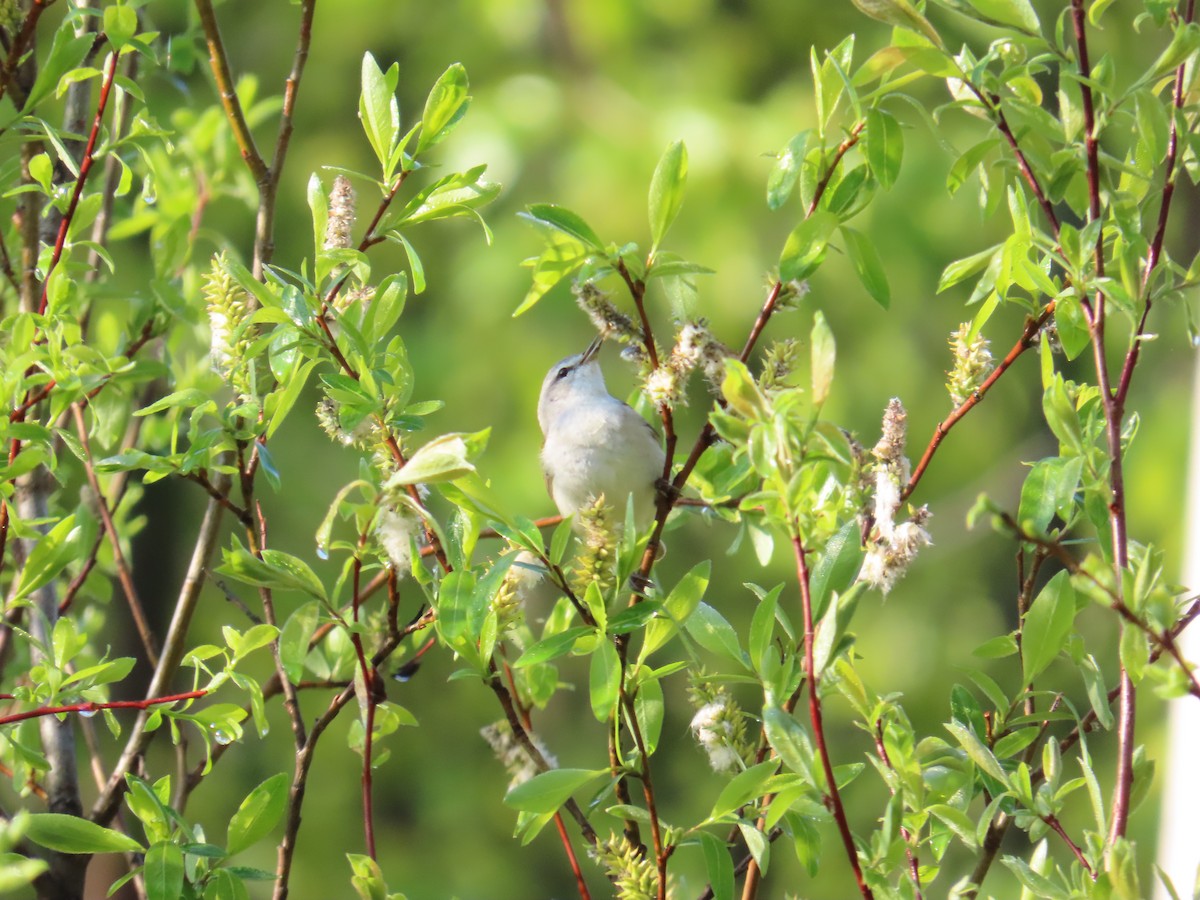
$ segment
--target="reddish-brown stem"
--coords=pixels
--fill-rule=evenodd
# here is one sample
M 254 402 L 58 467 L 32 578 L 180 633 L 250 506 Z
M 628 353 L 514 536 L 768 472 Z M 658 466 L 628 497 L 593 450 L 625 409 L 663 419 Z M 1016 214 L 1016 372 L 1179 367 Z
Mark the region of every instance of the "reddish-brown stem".
M 359 698 L 361 705 L 365 705 L 364 739 L 361 784 L 365 838 L 367 853 L 372 859 L 376 859 L 373 811 L 372 769 L 373 749 L 373 732 L 377 704 L 376 673 L 367 661 L 360 631 L 354 629 L 351 635 L 366 696 Z M 361 555 L 365 548 L 368 534 L 363 532 L 359 537 L 358 553 L 353 563 L 352 582 L 352 613 L 354 625 L 359 625 L 360 601 L 359 594 L 362 564 Z
M 857 144 L 866 125 L 866 121 L 862 120 L 854 125 L 849 134 L 839 145 L 836 149 L 825 172 L 815 187 L 813 196 L 806 211 L 806 218 L 814 213 L 830 183 L 837 166 L 848 151 Z
M 1042 817 L 1044 822 L 1063 840 L 1091 879 L 1095 881 L 1097 876 L 1078 845 L 1071 839 L 1057 818 L 1052 815 Z
M 555 812 L 554 821 L 562 843 L 566 851 L 571 868 L 576 881 L 577 889 L 581 900 L 591 900 L 591 896 L 576 856 L 570 841 L 561 813 Z
M 1033 346 L 1040 331 L 1053 313 L 1056 304 L 1052 300 L 1034 317 L 1027 320 L 1021 336 L 985 381 L 959 406 L 944 420 L 938 424 L 927 446 L 902 493 L 901 499 L 905 500 L 912 494 L 949 431 L 976 405 L 980 402 L 992 387 L 1024 352 Z
M 1039 204 L 1056 240 L 1059 238 L 1060 225 L 1052 204 L 1032 168 L 1012 129 L 1002 108 L 1000 98 L 986 95 L 978 86 L 968 80 L 967 86 L 993 118 L 994 123 L 1008 144 L 1016 160 L 1019 171 L 1033 193 Z
M 91 129 L 79 167 L 79 171 L 67 209 L 60 222 L 50 262 L 46 270 L 38 312 L 44 315 L 48 304 L 48 290 L 51 277 L 61 259 L 69 232 L 87 180 L 95 160 L 94 154 L 103 119 L 114 81 L 120 52 L 115 50 L 109 53 L 100 88 L 97 107 Z
M 650 821 L 652 842 L 658 874 L 658 885 L 657 900 L 666 900 L 667 878 L 667 865 L 672 850 L 663 843 L 647 748 L 637 718 L 634 703 L 624 689 L 624 661 L 622 661 L 622 673 L 621 700 L 639 756 L 640 769 L 639 775 Z
M 373 731 L 377 705 L 368 689 L 363 754 L 362 795 L 364 828 L 367 854 L 373 859 L 377 859 L 373 815 L 372 764 L 373 742 Z
M 804 633 L 804 672 L 808 684 L 807 695 L 814 742 L 817 748 L 826 782 L 827 791 L 825 799 L 834 816 L 843 845 L 860 893 L 865 900 L 873 900 L 873 892 L 865 881 L 836 781 L 824 731 L 822 707 L 819 695 L 819 683 L 814 654 L 815 636 L 809 573 L 806 560 L 806 553 L 799 533 L 792 535 L 792 541 L 803 613 Z
M 1081 295 L 1081 305 L 1088 320 L 1098 381 L 1104 408 L 1109 460 L 1109 482 L 1111 495 L 1109 505 L 1113 565 L 1116 573 L 1117 601 L 1121 601 L 1122 571 L 1128 566 L 1128 547 L 1121 435 L 1124 410 L 1122 398 L 1114 395 L 1110 381 L 1105 342 L 1106 309 L 1104 291 L 1096 290 L 1094 305 Z M 1126 834 L 1131 802 L 1135 742 L 1136 696 L 1132 680 L 1122 667 L 1120 684 L 1121 698 L 1119 710 L 1117 770 L 1112 800 L 1108 846 Z M 1090 222 L 1099 221 L 1102 216 L 1097 126 L 1092 90 L 1088 80 L 1091 74 L 1086 29 L 1086 12 L 1083 0 L 1071 0 L 1071 16 L 1082 78 L 1080 86 L 1084 117 Z M 1094 252 L 1095 275 L 1099 279 L 1104 277 L 1103 231 L 1097 232 Z
M 206 695 L 207 690 L 198 690 L 168 696 L 129 701 L 90 702 L 52 707 L 42 707 L 32 710 L 0 716 L 0 726 L 36 718 L 67 713 L 78 713 L 91 714 L 103 710 L 130 709 L 145 710 L 153 706 L 195 699 Z
M 900 831 L 905 841 L 905 852 L 908 863 L 910 879 L 912 880 L 915 900 L 923 900 L 920 877 L 919 862 L 916 854 L 913 849 L 916 844 L 911 833 L 908 828 L 901 826 Z M 884 740 L 883 724 L 882 719 L 876 719 L 873 735 L 878 756 L 885 766 L 894 771 Z M 896 791 L 892 788 L 891 793 L 895 795 Z
M 116 573 L 145 653 L 151 665 L 157 667 L 159 659 L 157 643 L 146 616 L 133 580 L 132 572 L 121 548 L 121 543 L 109 507 L 93 465 L 87 427 L 80 403 L 75 403 L 71 408 L 76 425 L 76 431 L 86 458 L 84 468 L 88 482 L 96 496 L 97 506 L 105 532 L 112 548 Z
M 195 0 L 195 4 L 208 47 L 210 64 L 221 101 L 242 157 L 256 182 L 263 182 L 269 175 L 267 165 L 256 146 L 237 94 L 233 77 L 211 0 Z
M 1142 277 L 1141 292 L 1145 304 L 1124 362 L 1116 393 L 1115 401 L 1118 408 L 1124 408 L 1133 373 L 1139 359 L 1141 345 L 1152 304 L 1149 287 L 1154 272 L 1161 258 L 1174 192 L 1179 149 L 1178 118 L 1182 111 L 1185 97 L 1185 79 L 1186 67 L 1182 65 L 1177 69 L 1172 98 L 1173 115 L 1170 120 L 1167 153 L 1164 163 L 1163 187 L 1156 228 L 1146 256 Z M 1188 0 L 1184 15 L 1184 23 L 1191 23 L 1195 17 L 1195 0 Z
M 489 664 L 490 677 L 487 682 L 495 694 L 501 705 L 513 735 L 540 772 L 547 771 L 550 767 L 545 757 L 532 740 L 515 707 L 512 696 L 504 685 L 494 661 Z M 598 839 L 597 835 L 583 811 L 572 798 L 563 805 L 576 821 L 589 844 L 595 845 Z

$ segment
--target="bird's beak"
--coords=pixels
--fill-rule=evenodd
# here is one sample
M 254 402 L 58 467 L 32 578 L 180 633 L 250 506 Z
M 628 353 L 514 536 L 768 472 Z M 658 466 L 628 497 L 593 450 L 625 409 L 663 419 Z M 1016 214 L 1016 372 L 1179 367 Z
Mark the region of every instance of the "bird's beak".
M 595 357 L 603 343 L 604 338 L 598 335 L 588 346 L 583 353 L 579 363 L 584 364 L 590 361 Z

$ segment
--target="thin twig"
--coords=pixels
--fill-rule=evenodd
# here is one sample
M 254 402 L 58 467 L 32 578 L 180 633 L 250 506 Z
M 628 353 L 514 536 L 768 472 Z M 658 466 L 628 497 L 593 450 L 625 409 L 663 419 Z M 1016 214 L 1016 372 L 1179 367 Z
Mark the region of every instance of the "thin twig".
M 865 880 L 836 781 L 825 735 L 819 689 L 818 674 L 815 669 L 815 630 L 806 555 L 799 533 L 794 533 L 791 541 L 793 548 L 803 612 L 804 636 L 804 669 L 807 682 L 808 705 L 814 739 L 826 781 L 826 805 L 830 808 L 836 822 L 843 846 L 854 875 L 860 893 L 865 900 L 873 900 L 873 892 Z
M 261 183 L 270 176 L 266 164 L 256 145 L 237 94 L 227 55 L 211 0 L 194 0 L 209 52 L 209 59 L 221 102 L 231 126 L 240 153 L 256 182 Z
M 0 716 L 0 725 L 5 725 L 40 717 L 70 713 L 90 715 L 102 710 L 132 709 L 146 710 L 154 706 L 196 699 L 206 695 L 207 690 L 197 690 L 168 696 L 134 701 L 122 701 L 88 702 L 58 706 L 46 707 Z
M 120 53 L 115 50 L 109 53 L 100 87 L 97 108 L 84 152 L 79 165 L 79 171 L 67 209 L 60 222 L 51 258 L 46 270 L 38 313 L 45 315 L 48 303 L 48 293 L 51 277 L 60 261 L 66 244 L 67 237 L 95 159 L 94 154 L 105 111 L 110 97 Z
M 84 468 L 88 482 L 96 496 L 97 506 L 105 532 L 112 548 L 116 573 L 148 661 L 153 666 L 157 666 L 159 657 L 156 640 L 145 614 L 144 608 L 133 581 L 133 574 L 124 555 L 108 502 L 105 497 L 93 464 L 87 425 L 84 419 L 81 405 L 77 403 L 71 406 L 76 425 L 77 435 L 85 455 Z

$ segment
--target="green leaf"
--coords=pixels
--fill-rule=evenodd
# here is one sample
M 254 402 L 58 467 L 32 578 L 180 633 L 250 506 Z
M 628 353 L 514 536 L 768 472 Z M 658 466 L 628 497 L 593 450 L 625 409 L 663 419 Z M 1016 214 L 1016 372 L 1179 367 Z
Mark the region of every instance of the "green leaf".
M 692 568 L 676 585 L 663 603 L 663 616 L 652 620 L 647 625 L 643 646 L 639 654 L 639 660 L 644 660 L 648 655 L 664 645 L 693 614 L 705 593 L 711 574 L 711 560 L 704 560 Z
M 844 525 L 827 541 L 823 552 L 810 575 L 810 593 L 814 619 L 819 621 L 823 614 L 833 592 L 843 592 L 853 583 L 858 574 L 864 554 L 860 542 L 860 525 L 852 519 Z
M 865 148 L 867 158 L 871 171 L 882 187 L 886 189 L 892 187 L 898 175 L 903 156 L 903 134 L 899 123 L 892 115 L 877 108 L 873 108 L 866 113 Z
M 264 551 L 262 560 L 256 557 L 235 541 L 235 546 L 223 550 L 223 562 L 216 572 L 253 586 L 281 590 L 299 590 L 322 600 L 326 599 L 324 587 L 308 565 L 297 557 L 277 550 Z
M 987 640 L 973 651 L 973 655 L 983 658 L 1003 658 L 1017 653 L 1018 648 L 1013 634 L 1006 634 Z
M 607 769 L 595 770 L 571 769 L 550 769 L 511 789 L 504 798 L 504 804 L 519 810 L 540 814 L 553 813 L 578 789 L 610 774 Z
M 825 257 L 828 243 L 838 225 L 838 218 L 827 210 L 818 209 L 798 225 L 787 238 L 779 261 L 780 279 L 785 282 L 805 278 L 817 269 Z
M 464 115 L 470 99 L 468 93 L 469 85 L 466 70 L 460 63 L 454 63 L 440 76 L 427 97 L 422 117 L 421 130 L 415 153 L 420 154 L 443 139 Z
M 1146 636 L 1140 629 L 1129 623 L 1123 623 L 1119 647 L 1121 662 L 1135 686 L 1139 683 L 1149 662 L 1149 648 Z
M 586 221 L 577 214 L 565 208 L 552 204 L 535 204 L 528 206 L 523 216 L 534 224 L 557 231 L 595 251 L 603 251 L 603 244 L 600 238 Z
M 709 820 L 718 820 L 762 796 L 767 790 L 767 783 L 774 776 L 778 763 L 774 760 L 768 760 L 736 774 L 722 789 L 708 817 Z
M 280 585 L 286 588 L 301 590 L 319 599 L 326 599 L 324 586 L 308 564 L 294 555 L 278 550 L 269 549 L 262 552 L 262 562 L 279 574 Z
M 615 710 L 620 691 L 622 667 L 620 658 L 614 645 L 608 640 L 602 640 L 591 656 L 589 685 L 591 706 L 594 715 L 599 722 L 608 722 Z
M 319 604 L 314 601 L 303 605 L 290 615 L 283 627 L 280 636 L 280 662 L 289 681 L 296 684 L 302 679 L 306 660 L 309 652 L 309 642 L 316 628 L 319 614 Z
M 957 722 L 948 722 L 945 726 L 954 736 L 972 761 L 984 772 L 1003 783 L 1007 784 L 1007 776 L 996 757 L 971 729 Z
M 763 709 L 763 725 L 769 743 L 788 768 L 809 783 L 814 780 L 813 757 L 813 749 L 808 736 L 798 722 L 790 715 L 777 706 L 769 705 Z
M 1054 457 L 1037 461 L 1027 476 L 1022 489 L 1017 519 L 1023 527 L 1030 528 L 1034 535 L 1044 534 L 1056 512 L 1068 506 L 1073 499 L 1081 477 L 1084 457 Z
M 562 656 L 568 653 L 573 649 L 575 642 L 585 635 L 594 634 L 596 630 L 589 626 L 577 626 L 545 638 L 529 647 L 525 651 L 513 664 L 513 668 L 520 668 L 546 662 Z
M 270 833 L 283 814 L 287 802 L 289 778 L 285 773 L 279 773 L 267 779 L 249 793 L 229 821 L 226 844 L 227 852 L 232 856 L 253 845 Z
M 365 133 L 381 166 L 387 168 L 400 127 L 399 105 L 394 94 L 398 78 L 398 67 L 393 64 L 386 77 L 370 52 L 364 54 L 361 69 L 361 92 L 359 106 L 359 113 Z
M 846 245 L 846 249 L 858 278 L 875 301 L 886 310 L 890 304 L 890 291 L 885 271 L 881 261 L 870 239 L 860 232 L 844 225 L 840 228 Z
M 184 881 L 184 863 L 182 851 L 177 844 L 166 842 L 160 842 L 151 846 L 146 854 L 143 872 L 147 900 L 179 900 L 182 893 Z
M 978 845 L 975 835 L 976 824 L 967 814 L 955 807 L 944 804 L 936 804 L 928 807 L 927 811 L 947 825 L 970 849 Z
M 794 136 L 785 148 L 778 153 L 767 182 L 767 204 L 769 209 L 777 210 L 784 204 L 796 186 L 804 159 L 809 132 L 806 130 Z
M 955 0 L 950 6 L 965 14 L 970 14 L 972 8 L 979 16 L 974 16 L 990 23 L 1014 27 L 1029 33 L 1038 33 L 1040 29 L 1040 21 L 1029 0 L 965 0 L 971 5 L 964 9 L 964 0 Z
M 482 450 L 490 433 L 490 428 L 473 434 L 457 433 L 444 435 L 434 439 L 418 449 L 402 468 L 388 479 L 387 488 L 415 484 L 456 480 L 474 472 L 475 468 L 468 458 Z
M 814 314 L 814 319 L 811 334 L 811 357 L 812 403 L 816 406 L 821 406 L 827 398 L 833 379 L 836 356 L 836 343 L 832 332 L 822 312 L 818 309 Z
M 1002 737 L 995 743 L 994 750 L 995 755 L 1001 759 L 1007 759 L 1022 751 L 1038 738 L 1041 729 L 1034 727 L 1025 727 L 1012 732 Z
M 123 48 L 136 33 L 138 24 L 136 10 L 131 6 L 119 5 L 106 7 L 103 14 L 103 24 L 105 36 L 114 49 L 119 50 Z
M 533 272 L 531 285 L 525 297 L 513 314 L 514 318 L 529 310 L 549 291 L 562 281 L 569 277 L 587 261 L 593 251 L 589 247 L 560 231 L 554 231 L 549 237 L 548 246 L 543 250 L 542 254 L 531 262 Z M 526 216 L 531 221 L 538 221 Z
M 743 655 L 739 645 L 737 633 L 729 623 L 717 610 L 705 603 L 699 603 L 692 615 L 688 618 L 685 626 L 690 636 L 703 648 L 715 654 L 727 657 L 739 663 L 744 663 Z
M 1140 82 L 1147 83 L 1155 81 L 1171 72 L 1190 58 L 1200 47 L 1200 24 L 1193 22 L 1187 22 L 1177 27 L 1170 43 Z
M 708 881 L 712 891 L 713 900 L 734 900 L 735 878 L 734 867 L 729 848 L 726 842 L 707 832 L 700 832 L 698 836 L 704 856 Z
M 1114 722 L 1107 690 L 1103 675 L 1093 656 L 1089 654 L 1079 665 L 1080 674 L 1083 679 L 1090 704 L 1102 727 L 1106 729 L 1111 729 Z
M 648 754 L 654 754 L 661 735 L 665 710 L 663 692 L 659 678 L 652 677 L 644 680 L 639 684 L 633 703 L 636 717 Z
M 76 816 L 53 813 L 35 813 L 29 815 L 24 837 L 36 844 L 58 852 L 72 854 L 91 854 L 117 852 L 143 852 L 144 848 L 133 838 Z
M 1088 324 L 1078 297 L 1073 293 L 1065 293 L 1057 298 L 1054 313 L 1055 324 L 1061 345 L 1068 360 L 1073 360 L 1091 345 L 1091 336 Z
M 683 193 L 687 175 L 688 157 L 686 148 L 682 141 L 676 141 L 667 148 L 656 167 L 650 186 L 649 197 L 649 220 L 652 243 L 650 255 L 652 256 L 676 218 L 683 200 Z
M 54 579 L 74 557 L 75 548 L 73 538 L 77 532 L 75 524 L 75 514 L 65 517 L 36 541 L 22 569 L 17 586 L 10 600 L 18 600 L 28 596 Z
M 29 113 L 48 95 L 54 90 L 62 77 L 82 63 L 93 46 L 95 35 L 87 31 L 77 35 L 73 28 L 59 28 L 54 30 L 53 42 L 49 51 L 44 57 L 39 54 L 36 78 L 26 97 L 22 112 Z
M 884 23 L 921 34 L 938 47 L 943 46 L 940 37 L 925 17 L 907 0 L 853 0 L 855 6 L 868 16 Z
M 1049 665 L 1063 648 L 1071 632 L 1076 611 L 1075 591 L 1071 584 L 1069 573 L 1064 570 L 1057 573 L 1042 589 L 1025 614 L 1022 630 L 1022 663 L 1024 684 L 1028 684 Z

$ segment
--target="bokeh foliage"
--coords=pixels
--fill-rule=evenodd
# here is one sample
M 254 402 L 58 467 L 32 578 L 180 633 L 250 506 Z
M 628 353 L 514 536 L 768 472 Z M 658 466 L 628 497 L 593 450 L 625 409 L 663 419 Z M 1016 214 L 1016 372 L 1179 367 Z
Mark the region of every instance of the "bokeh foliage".
M 430 83 L 454 61 L 470 72 L 472 106 L 453 138 L 431 155 L 442 174 L 484 163 L 502 191 L 484 214 L 494 236 L 489 247 L 469 220 L 440 223 L 413 236 L 430 285 L 408 300 L 403 329 L 418 399 L 445 400 L 424 434 L 493 430 L 479 468 L 501 506 L 531 517 L 551 512 L 537 463 L 536 391 L 547 366 L 592 336 L 565 286 L 554 289 L 532 312 L 512 319 L 530 278 L 517 262 L 540 251 L 540 236 L 515 214 L 531 203 L 552 201 L 583 214 L 605 240 L 649 242 L 644 228 L 646 187 L 664 146 L 682 138 L 689 152 L 687 199 L 671 233 L 670 248 L 716 271 L 700 282 L 699 304 L 716 334 L 738 340 L 761 303 L 764 281 L 798 214 L 769 211 L 763 189 L 777 153 L 799 131 L 817 126 L 808 48 L 820 58 L 854 31 L 858 60 L 888 43 L 889 31 L 846 4 L 684 2 L 579 4 L 487 1 L 430 5 L 356 2 L 318 5 L 312 53 L 297 109 L 295 138 L 280 187 L 275 262 L 296 271 L 313 252 L 308 196 L 309 173 L 369 169 L 373 158 L 360 130 L 357 102 L 363 53 L 398 64 L 397 94 L 405 127 L 418 117 Z M 978 138 L 978 122 L 958 111 L 931 122 L 910 104 L 888 106 L 904 133 L 904 159 L 894 182 L 855 223 L 884 262 L 891 291 L 888 310 L 873 302 L 847 260 L 834 252 L 812 279 L 805 311 L 780 314 L 767 336 L 809 338 L 812 308 L 821 310 L 838 339 L 838 376 L 824 413 L 873 444 L 881 411 L 892 396 L 906 398 L 915 443 L 951 409 L 942 386 L 950 361 L 945 339 L 962 320 L 969 284 L 936 294 L 943 267 L 1002 239 L 1008 227 L 1003 208 L 985 218 L 970 199 L 981 185 L 970 175 L 954 198 L 943 189 L 956 155 Z M 900 693 L 917 730 L 939 728 L 964 669 L 985 665 L 970 649 L 1013 625 L 1011 545 L 984 527 L 968 533 L 961 524 L 979 491 L 1015 507 L 1026 461 L 1055 452 L 1054 441 L 1039 426 L 1040 384 L 1032 354 L 950 438 L 920 492 L 933 511 L 933 545 L 884 603 L 871 594 L 870 627 L 858 628 L 859 668 L 872 680 Z M 391 885 L 415 897 L 564 895 L 574 888 L 550 833 L 522 853 L 510 840 L 513 814 L 495 803 L 507 778 L 477 731 L 498 716 L 493 698 L 471 681 L 446 679 L 458 667 L 438 650 L 411 680 L 386 686 L 421 724 L 392 736 L 376 785 L 381 864 Z M 154 2 L 143 9 L 152 27 L 172 36 L 170 70 L 151 72 L 142 85 L 149 107 L 176 131 L 171 153 L 151 151 L 144 203 L 170 197 L 177 226 L 154 238 L 178 243 L 174 265 L 154 270 L 135 225 L 112 247 L 122 265 L 99 303 L 137 302 L 188 259 L 199 264 L 221 248 L 244 261 L 254 230 L 246 206 L 254 191 L 218 110 L 190 4 Z M 1190 352 L 1180 311 L 1165 309 L 1130 402 L 1142 411 L 1142 430 L 1129 463 L 1131 532 L 1178 558 L 1186 386 Z M 308 416 L 296 415 L 271 441 L 274 466 L 290 476 L 276 495 L 263 491 L 274 547 L 310 557 L 316 528 L 338 487 L 357 476 L 357 457 L 329 442 Z M 787 580 L 792 564 L 782 544 L 752 580 L 744 573 L 769 551 L 746 542 L 726 560 L 735 527 L 692 520 L 667 537 L 668 552 L 656 571 L 672 585 L 702 556 L 718 559 L 707 597 L 744 630 L 754 601 L 741 583 Z M 251 123 L 262 136 L 273 130 L 277 88 L 291 61 L 292 7 L 284 3 L 230 2 L 218 6 L 235 69 L 253 74 Z M 232 802 L 287 764 L 290 745 L 281 715 L 263 740 L 248 736 L 241 768 L 225 762 L 193 798 L 188 815 L 221 835 Z M 719 785 L 687 734 L 687 713 L 666 718 L 657 785 L 682 819 L 705 815 Z M 332 739 L 316 761 L 304 817 L 341 835 L 359 829 L 358 758 Z M 189 517 L 176 514 L 180 533 L 155 528 L 140 535 L 134 549 L 146 597 L 167 597 L 187 561 Z M 345 892 L 344 846 L 319 838 L 320 826 L 303 834 L 294 880 L 305 896 Z M 540 729 L 562 761 L 594 757 L 587 705 L 577 696 L 555 702 Z M 1142 67 L 1160 50 L 1101 18 L 1094 51 Z M 195 485 L 160 482 L 145 489 L 146 514 L 201 508 Z M 990 40 L 988 29 L 937 9 L 930 12 L 950 45 Z M 835 710 L 828 724 L 842 760 L 860 759 L 870 746 Z M 987 326 L 1004 347 L 1021 332 L 1023 312 L 1002 308 Z M 376 273 L 409 269 L 401 247 L 372 250 Z M 813 895 L 841 896 L 845 873 L 824 865 Z M 221 594 L 210 588 L 199 629 L 226 619 Z M 679 427 L 697 429 L 707 403 L 698 387 Z M 200 289 L 198 274 L 176 286 L 180 317 L 198 317 L 182 300 Z M 633 378 L 611 357 L 605 361 L 616 391 L 630 390 Z M 946 102 L 942 81 L 914 86 L 931 105 Z M 665 328 L 668 298 L 651 292 L 651 308 Z M 699 858 L 680 858 L 690 885 L 700 878 Z M 204 204 L 194 246 L 187 243 L 190 215 Z M 1137 838 L 1148 847 L 1152 816 L 1141 816 Z M 270 848 L 258 847 L 256 865 L 273 868 Z M 778 853 L 780 884 L 795 864 Z M 1154 701 L 1142 715 L 1153 744 Z M 875 816 L 869 798 L 850 818 Z M 1187 234 L 1170 235 L 1187 260 Z M 317 573 L 330 583 L 338 572 L 331 562 Z M 997 872 L 996 896 L 1013 887 Z M 1054 22 L 1057 4 L 1036 4 Z M 1137 4 L 1117 2 L 1112 20 Z

